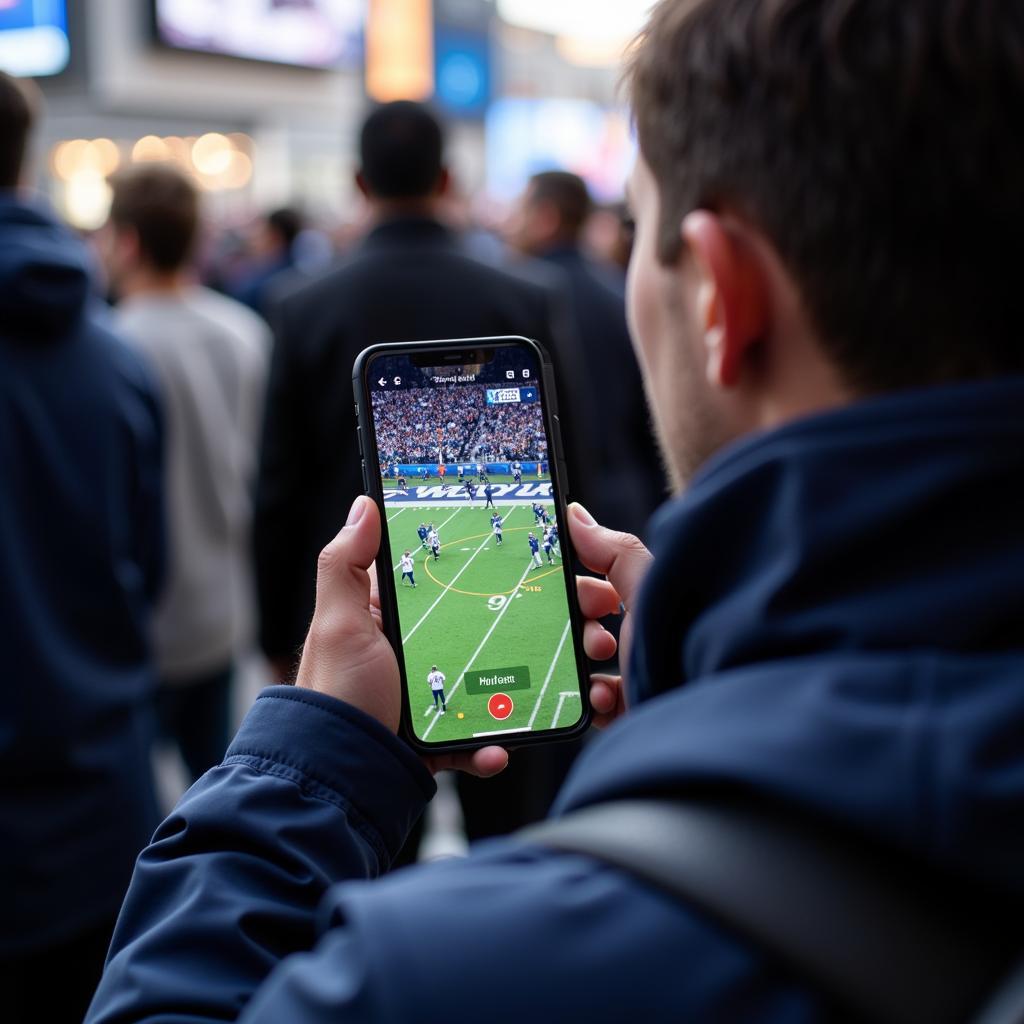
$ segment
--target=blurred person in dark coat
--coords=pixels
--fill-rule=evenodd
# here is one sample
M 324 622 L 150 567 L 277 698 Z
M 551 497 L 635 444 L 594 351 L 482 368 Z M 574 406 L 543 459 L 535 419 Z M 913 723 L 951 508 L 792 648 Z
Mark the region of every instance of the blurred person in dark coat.
M 155 621 L 155 651 L 161 682 L 156 704 L 162 734 L 177 745 L 193 781 L 221 760 L 229 738 L 231 686 L 235 661 L 244 640 L 252 500 L 270 337 L 265 321 L 241 303 L 194 283 L 192 257 L 202 218 L 196 184 L 174 165 L 146 164 L 122 171 L 112 179 L 113 196 L 109 221 L 100 236 L 110 285 L 119 298 L 116 319 L 125 336 L 153 367 L 164 399 L 167 427 L 168 578 Z
M 439 219 L 450 181 L 443 159 L 443 130 L 434 115 L 423 105 L 402 101 L 376 107 L 362 125 L 357 185 L 369 204 L 374 227 L 341 265 L 284 297 L 271 317 L 276 338 L 270 376 L 255 525 L 255 548 L 263 649 L 281 678 L 287 678 L 313 612 L 317 556 L 343 521 L 353 498 L 363 491 L 352 396 L 352 365 L 357 354 L 371 343 L 514 334 L 538 339 L 551 352 L 560 380 L 573 388 L 571 395 L 562 390 L 561 410 L 567 453 L 593 429 L 583 388 L 580 358 L 564 320 L 564 297 L 545 283 L 496 269 L 467 256 L 458 237 Z M 546 751 L 519 755 L 513 770 L 485 792 L 462 794 L 466 826 L 471 837 L 496 834 L 543 816 L 565 772 L 560 761 L 553 771 Z M 399 862 L 414 858 L 420 834 L 417 830 Z
M 296 268 L 296 243 L 304 228 L 304 220 L 299 211 L 290 207 L 281 207 L 271 211 L 257 224 L 253 239 L 254 259 L 232 289 L 234 297 L 260 314 L 266 315 L 268 301 L 276 284 Z
M 624 279 L 612 269 L 587 258 L 580 240 L 593 207 L 585 181 L 571 172 L 552 170 L 533 175 L 508 222 L 507 237 L 512 248 L 558 269 L 564 275 L 570 296 L 572 322 L 584 354 L 585 384 L 600 411 L 583 463 L 577 467 L 578 495 L 607 526 L 642 535 L 648 517 L 664 497 L 665 484 L 648 418 L 641 379 L 626 324 Z
M 161 423 L 153 384 L 141 359 L 105 327 L 91 304 L 90 256 L 80 241 L 18 187 L 36 103 L 25 87 L 0 73 L 0 641 L 5 665 L 0 717 L 0 993 L 4 1021 L 79 1022 L 91 998 L 136 856 L 159 820 L 150 763 L 151 701 L 155 678 L 148 642 L 149 619 L 160 581 L 163 550 L 161 499 Z
M 574 379 L 579 371 L 569 332 L 558 329 L 561 296 L 551 289 L 475 261 L 463 252 L 458 239 L 437 215 L 450 179 L 443 162 L 443 132 L 437 119 L 420 104 L 402 101 L 375 108 L 362 127 L 357 185 L 371 208 L 373 228 L 342 264 L 280 298 L 271 315 L 275 335 L 259 481 L 255 533 L 262 647 L 281 677 L 289 672 L 313 611 L 317 554 L 343 521 L 352 498 L 363 491 L 352 396 L 351 370 L 357 353 L 372 343 L 509 334 L 535 337 L 550 350 L 563 376 Z M 564 423 L 581 400 L 573 393 L 572 409 L 562 409 Z

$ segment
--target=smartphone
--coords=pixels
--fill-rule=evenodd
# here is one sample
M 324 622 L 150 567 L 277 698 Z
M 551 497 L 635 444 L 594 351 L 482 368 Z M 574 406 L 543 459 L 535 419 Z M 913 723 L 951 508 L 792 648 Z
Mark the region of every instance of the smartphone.
M 566 474 L 551 361 L 536 342 L 519 336 L 375 345 L 361 352 L 354 366 L 354 390 L 365 488 L 383 509 L 382 543 L 377 562 L 383 625 L 396 651 L 403 682 L 403 737 L 418 751 L 427 754 L 497 743 L 508 746 L 577 737 L 590 723 L 586 665 L 565 510 Z

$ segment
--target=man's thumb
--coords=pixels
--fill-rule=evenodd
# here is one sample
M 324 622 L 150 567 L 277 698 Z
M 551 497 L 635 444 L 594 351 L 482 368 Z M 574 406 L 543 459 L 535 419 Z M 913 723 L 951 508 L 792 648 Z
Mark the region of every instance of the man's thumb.
M 606 577 L 618 593 L 625 605 L 629 607 L 652 560 L 651 554 L 642 542 L 634 535 L 608 529 L 599 525 L 581 505 L 574 503 L 569 507 L 569 522 L 571 538 L 577 555 L 587 568 Z
M 362 604 L 368 600 L 369 582 L 367 571 L 378 553 L 381 535 L 380 512 L 375 502 L 367 496 L 359 496 L 353 503 L 344 526 L 319 555 L 317 573 L 317 597 L 318 609 L 322 602 L 348 598 L 355 599 Z

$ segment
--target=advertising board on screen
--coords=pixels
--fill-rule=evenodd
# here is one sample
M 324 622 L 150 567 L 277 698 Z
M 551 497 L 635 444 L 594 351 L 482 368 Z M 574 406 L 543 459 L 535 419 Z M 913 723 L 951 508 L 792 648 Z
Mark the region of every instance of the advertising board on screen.
M 366 0 L 154 0 L 156 33 L 160 41 L 170 47 L 311 68 L 342 68 L 355 66 L 361 59 Z

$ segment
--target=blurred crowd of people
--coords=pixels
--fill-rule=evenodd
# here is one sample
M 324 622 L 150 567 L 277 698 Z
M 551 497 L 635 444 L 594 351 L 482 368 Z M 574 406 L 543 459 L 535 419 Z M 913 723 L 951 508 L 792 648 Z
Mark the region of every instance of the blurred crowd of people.
M 415 388 L 402 391 L 373 391 L 371 397 L 376 427 L 378 451 L 384 463 L 437 462 L 442 443 L 445 456 L 451 459 L 468 458 L 471 440 L 486 407 L 482 388 L 452 386 L 441 388 Z M 410 403 L 416 407 L 410 414 Z
M 471 454 L 486 461 L 543 460 L 547 458 L 547 442 L 543 425 L 542 411 L 539 402 L 495 405 L 490 407 L 471 443 Z
M 253 611 L 269 680 L 288 680 L 312 611 L 317 553 L 333 536 L 362 485 L 351 400 L 351 366 L 369 342 L 516 334 L 536 338 L 551 351 L 560 384 L 563 428 L 578 491 L 609 525 L 641 531 L 662 490 L 626 330 L 621 266 L 597 262 L 582 247 L 592 207 L 583 181 L 566 172 L 537 175 L 515 212 L 506 238 L 449 220 L 452 199 L 441 123 L 422 105 L 398 102 L 374 109 L 362 126 L 357 184 L 366 202 L 366 232 L 343 253 L 293 206 L 260 217 L 247 243 L 206 219 L 196 184 L 170 164 L 135 164 L 114 176 L 109 221 L 84 244 L 22 186 L 27 143 L 40 112 L 32 87 L 0 76 L 0 454 L 3 458 L 0 545 L 2 631 L 16 671 L 0 730 L 0 823 L 6 896 L 0 950 L 14 967 L 2 980 L 40 1020 L 78 1020 L 92 990 L 136 854 L 159 819 L 151 755 L 155 738 L 177 747 L 189 780 L 220 762 L 232 729 L 231 697 L 239 666 L 254 653 Z M 453 459 L 527 459 L 545 456 L 539 405 L 486 407 L 483 389 L 457 387 L 417 394 L 419 413 L 410 420 L 396 393 L 375 394 L 382 454 L 394 461 L 434 460 L 439 430 Z M 574 751 L 527 754 L 482 797 L 473 778 L 459 782 L 470 837 L 503 832 L 543 815 Z M 602 409 L 631 402 L 635 437 L 610 433 Z M 40 980 L 77 962 L 80 974 L 39 1004 Z M 416 858 L 417 832 L 399 862 Z M 43 713 L 61 708 L 58 728 Z
M 483 387 L 454 385 L 440 388 L 408 389 L 401 391 L 372 391 L 371 396 L 376 428 L 378 451 L 383 465 L 436 462 L 443 451 L 445 461 L 480 459 L 487 462 L 547 458 L 547 446 L 540 403 L 487 405 Z M 416 404 L 410 417 L 410 403 Z

